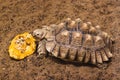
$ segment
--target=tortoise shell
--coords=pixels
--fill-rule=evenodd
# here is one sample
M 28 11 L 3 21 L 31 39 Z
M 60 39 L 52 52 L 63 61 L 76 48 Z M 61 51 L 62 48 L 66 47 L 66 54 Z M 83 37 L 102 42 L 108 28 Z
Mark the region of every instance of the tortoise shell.
M 101 30 L 99 25 L 94 27 L 91 23 L 92 22 L 85 22 L 87 23 L 82 22 L 79 18 L 73 21 L 69 18 L 66 21 L 57 25 L 52 25 L 52 27 L 54 27 L 51 31 L 51 33 L 47 33 L 51 35 L 51 36 L 46 37 L 47 39 L 46 46 L 46 50 L 54 56 L 61 59 L 71 61 L 76 61 L 80 62 L 87 63 L 89 62 L 93 64 L 102 63 L 105 61 L 107 61 L 113 56 L 112 53 L 112 44 L 113 40 L 111 38 L 106 32 L 102 31 Z

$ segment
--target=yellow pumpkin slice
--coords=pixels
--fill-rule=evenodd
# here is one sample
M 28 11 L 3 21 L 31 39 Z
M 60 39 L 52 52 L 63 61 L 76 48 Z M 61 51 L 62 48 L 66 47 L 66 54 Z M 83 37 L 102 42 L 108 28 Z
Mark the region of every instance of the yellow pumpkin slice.
M 18 60 L 23 59 L 28 56 L 34 53 L 34 52 L 36 48 L 35 40 L 32 35 L 27 32 L 25 32 L 25 33 L 17 35 L 17 37 L 16 35 L 14 39 L 13 37 L 13 41 L 12 39 L 11 43 L 9 47 L 9 53 L 10 57 L 11 57 Z

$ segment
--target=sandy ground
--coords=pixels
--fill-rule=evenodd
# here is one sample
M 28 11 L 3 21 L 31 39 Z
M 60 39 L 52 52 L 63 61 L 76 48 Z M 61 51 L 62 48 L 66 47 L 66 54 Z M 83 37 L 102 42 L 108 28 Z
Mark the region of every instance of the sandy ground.
M 120 28 L 120 0 L 0 0 L 0 80 L 120 80 Z M 67 18 L 68 17 L 70 17 L 74 19 L 78 17 L 85 21 L 90 21 L 94 24 L 97 25 L 97 24 L 101 26 L 103 31 L 105 31 L 111 35 L 112 35 L 115 40 L 114 56 L 106 69 L 100 69 L 96 67 L 85 65 L 76 65 L 68 63 L 63 62 L 50 57 L 44 59 L 40 59 L 37 55 L 36 53 L 20 61 L 16 61 L 10 58 L 8 54 L 8 47 L 12 38 L 16 35 L 20 33 L 27 32 L 31 32 L 35 29 L 37 28 L 41 28 L 42 25 L 47 25 L 55 23 L 59 23 Z

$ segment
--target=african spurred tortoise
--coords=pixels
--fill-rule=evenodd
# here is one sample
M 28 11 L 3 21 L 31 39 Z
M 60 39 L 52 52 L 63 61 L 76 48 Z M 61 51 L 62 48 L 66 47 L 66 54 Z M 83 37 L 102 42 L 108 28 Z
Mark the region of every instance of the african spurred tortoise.
M 59 58 L 63 60 L 72 61 L 87 63 L 89 62 L 93 64 L 104 63 L 102 62 L 108 61 L 113 56 L 112 53 L 113 39 L 105 32 L 101 30 L 99 25 L 95 26 L 95 27 L 89 22 L 84 23 L 84 22 L 79 19 L 81 18 L 79 18 L 75 20 L 71 20 L 69 17 L 67 20 L 57 25 L 53 24 L 49 26 L 43 26 L 43 28 L 41 29 L 37 29 L 33 31 L 33 35 L 38 39 L 39 39 L 39 43 L 37 49 L 37 51 L 41 57 L 41 55 L 46 55 L 48 51 L 53 56 Z

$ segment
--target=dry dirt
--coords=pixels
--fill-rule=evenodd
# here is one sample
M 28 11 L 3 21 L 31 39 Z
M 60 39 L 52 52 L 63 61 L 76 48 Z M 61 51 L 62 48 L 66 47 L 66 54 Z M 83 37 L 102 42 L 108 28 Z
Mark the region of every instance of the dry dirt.
M 120 80 L 120 28 L 120 0 L 0 0 L 0 80 Z M 111 35 L 112 35 L 115 40 L 114 57 L 113 57 L 111 62 L 108 63 L 108 67 L 105 69 L 100 69 L 96 67 L 88 65 L 75 65 L 70 63 L 66 63 L 62 61 L 57 60 L 53 58 L 49 57 L 42 59 L 38 58 L 36 53 L 24 59 L 25 60 L 18 61 L 11 59 L 8 54 L 8 47 L 12 38 L 16 35 L 20 33 L 27 32 L 31 32 L 35 29 L 37 28 L 41 28 L 42 25 L 47 25 L 55 23 L 59 23 L 67 18 L 68 17 L 70 17 L 74 19 L 78 17 L 85 21 L 90 21 L 95 25 L 99 24 L 102 28 L 103 31 L 105 31 Z

